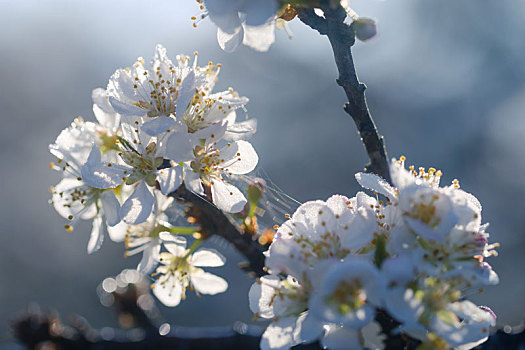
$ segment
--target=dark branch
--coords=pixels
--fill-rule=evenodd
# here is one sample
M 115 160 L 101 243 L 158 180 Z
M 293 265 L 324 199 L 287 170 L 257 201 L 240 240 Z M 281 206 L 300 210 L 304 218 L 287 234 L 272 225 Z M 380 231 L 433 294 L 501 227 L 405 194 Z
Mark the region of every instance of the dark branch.
M 222 237 L 230 243 L 242 254 L 247 258 L 247 264 L 242 268 L 258 277 L 265 275 L 264 268 L 265 262 L 265 258 L 263 254 L 263 247 L 256 241 L 252 235 L 245 233 L 241 227 L 233 220 L 228 217 L 214 205 L 210 202 L 188 190 L 183 184 L 176 191 L 171 194 L 174 198 L 189 205 L 188 215 L 193 216 L 201 227 L 201 232 L 206 238 L 212 235 L 216 235 Z
M 327 36 L 331 44 L 339 74 L 337 82 L 344 90 L 349 102 L 345 104 L 344 109 L 353 119 L 369 157 L 370 163 L 365 167 L 365 171 L 374 173 L 391 182 L 387 156 L 383 139 L 378 132 L 367 105 L 365 94 L 366 86 L 360 82 L 357 76 L 352 56 L 351 48 L 355 41 L 355 34 L 351 26 L 345 23 L 346 11 L 339 5 L 333 7 L 327 5 L 322 8 L 324 12 L 324 18 L 317 15 L 312 9 L 298 8 L 298 16 L 303 22 L 323 35 Z

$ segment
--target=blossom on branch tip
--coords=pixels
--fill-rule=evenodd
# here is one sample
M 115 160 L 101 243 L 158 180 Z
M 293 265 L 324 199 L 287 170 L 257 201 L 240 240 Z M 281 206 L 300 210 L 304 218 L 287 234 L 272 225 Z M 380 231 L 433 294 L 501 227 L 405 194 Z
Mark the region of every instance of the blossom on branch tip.
M 209 17 L 211 21 L 217 25 L 217 38 L 219 45 L 224 51 L 229 52 L 235 51 L 241 43 L 258 51 L 267 51 L 275 39 L 275 22 L 279 8 L 279 4 L 277 0 L 197 0 L 204 12 L 201 18 Z
M 220 277 L 204 271 L 201 267 L 218 267 L 224 265 L 225 259 L 220 253 L 212 249 L 202 248 L 194 252 L 186 248 L 186 239 L 180 236 L 174 236 L 166 232 L 161 232 L 159 236 L 168 252 L 164 252 L 160 254 L 160 261 L 161 265 L 157 268 L 155 275 L 156 281 L 152 286 L 154 295 L 166 306 L 177 306 L 186 296 L 186 291 L 188 287 L 198 295 L 203 294 L 213 295 L 224 292 L 228 287 L 228 283 Z

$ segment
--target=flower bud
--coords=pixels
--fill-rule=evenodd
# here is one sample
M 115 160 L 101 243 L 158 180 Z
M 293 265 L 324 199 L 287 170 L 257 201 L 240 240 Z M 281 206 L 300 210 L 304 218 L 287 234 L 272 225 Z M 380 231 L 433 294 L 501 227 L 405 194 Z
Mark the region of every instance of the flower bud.
M 362 41 L 365 41 L 375 36 L 377 32 L 375 20 L 368 18 L 359 18 L 354 20 L 351 25 L 354 31 L 357 38 Z

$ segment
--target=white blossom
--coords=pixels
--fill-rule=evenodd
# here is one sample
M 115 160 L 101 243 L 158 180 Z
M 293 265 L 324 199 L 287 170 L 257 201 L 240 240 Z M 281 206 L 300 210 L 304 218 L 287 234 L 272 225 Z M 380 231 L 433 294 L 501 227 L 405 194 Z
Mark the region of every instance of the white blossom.
M 246 141 L 240 140 L 229 142 L 219 142 L 227 130 L 228 124 L 223 123 L 214 125 L 193 133 L 182 132 L 172 133 L 167 142 L 166 151 L 166 156 L 177 164 L 183 163 L 184 181 L 188 189 L 200 195 L 206 196 L 206 190 L 211 195 L 211 199 L 218 208 L 227 212 L 238 212 L 242 210 L 247 201 L 241 191 L 227 180 L 227 176 L 247 174 L 257 166 L 258 157 L 251 144 Z
M 68 231 L 72 231 L 75 224 L 79 219 L 93 219 L 93 225 L 88 245 L 88 254 L 99 249 L 103 241 L 103 215 L 106 222 L 110 236 L 113 240 L 118 240 L 118 234 L 120 218 L 118 214 L 120 204 L 113 191 L 107 191 L 90 186 L 82 179 L 81 168 L 88 158 L 91 147 L 96 142 L 106 149 L 104 157 L 108 159 L 115 159 L 116 155 L 111 144 L 117 131 L 119 116 L 108 108 L 103 116 L 100 111 L 105 108 L 103 100 L 98 96 L 99 90 L 94 90 L 93 95 L 94 104 L 93 109 L 100 124 L 85 121 L 79 116 L 71 125 L 60 133 L 55 142 L 49 146 L 50 152 L 57 157 L 57 164 L 52 164 L 52 168 L 63 172 L 63 179 L 58 184 L 52 188 L 52 203 L 59 214 L 70 221 L 65 227 Z
M 217 25 L 217 37 L 220 47 L 225 51 L 232 52 L 242 43 L 258 51 L 267 51 L 274 41 L 275 19 L 276 19 L 279 5 L 277 0 L 202 0 L 206 9 L 205 16 L 209 16 L 212 21 Z
M 166 232 L 161 232 L 159 236 L 168 252 L 160 253 L 160 260 L 161 265 L 156 269 L 156 282 L 152 285 L 154 295 L 166 306 L 177 306 L 184 297 L 188 287 L 195 291 L 197 295 L 202 294 L 214 295 L 226 291 L 228 284 L 225 280 L 220 277 L 204 271 L 201 267 L 216 267 L 224 265 L 225 259 L 221 254 L 212 249 L 202 248 L 192 253 L 189 249 L 186 249 L 186 239 L 180 236 L 174 236 Z

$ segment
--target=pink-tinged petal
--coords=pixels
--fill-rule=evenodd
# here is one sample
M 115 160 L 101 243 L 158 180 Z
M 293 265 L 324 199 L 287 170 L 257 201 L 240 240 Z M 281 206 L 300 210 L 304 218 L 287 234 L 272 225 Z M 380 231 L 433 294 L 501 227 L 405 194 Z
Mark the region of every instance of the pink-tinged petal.
M 193 286 L 198 293 L 203 294 L 213 295 L 224 292 L 228 289 L 228 283 L 222 278 L 213 274 L 205 272 L 193 273 L 190 278 Z
M 147 186 L 143 181 L 141 181 L 129 198 L 124 202 L 122 206 L 120 211 L 120 215 L 123 221 L 129 224 L 138 224 L 144 222 L 148 217 L 151 213 L 154 202 L 154 198 Z
M 363 172 L 355 174 L 355 177 L 358 182 L 363 188 L 380 193 L 381 194 L 392 200 L 396 199 L 396 191 L 387 181 L 380 177 L 374 174 L 368 173 L 361 173 Z
M 120 208 L 120 204 L 117 199 L 113 190 L 109 190 L 102 193 L 100 196 L 105 217 L 106 217 L 106 222 L 108 226 L 114 226 L 119 223 L 121 219 L 119 215 Z
M 251 172 L 256 166 L 258 162 L 258 156 L 253 147 L 249 142 L 241 140 L 229 144 L 229 146 L 223 147 L 220 151 L 221 156 L 225 161 L 222 165 L 225 169 L 225 171 L 235 174 L 245 174 Z
M 93 223 L 92 229 L 87 249 L 88 254 L 91 254 L 96 251 L 99 250 L 103 242 L 104 237 L 103 233 L 102 224 L 102 217 L 99 215 L 94 218 Z
M 211 191 L 214 204 L 221 210 L 227 212 L 232 213 L 236 213 L 241 211 L 244 207 L 247 201 L 241 191 L 234 186 L 217 179 L 212 183 L 211 187 Z
M 182 167 L 178 166 L 162 169 L 157 171 L 157 179 L 160 185 L 161 190 L 162 194 L 167 195 L 170 193 L 175 191 L 182 183 L 182 173 L 183 175 Z
M 223 266 L 226 260 L 224 256 L 214 249 L 202 248 L 195 252 L 191 257 L 190 261 L 193 266 L 202 267 L 216 267 Z
M 153 294 L 165 305 L 171 307 L 177 306 L 180 303 L 182 294 L 182 286 L 175 276 L 168 276 L 164 275 L 155 282 L 153 290 Z

